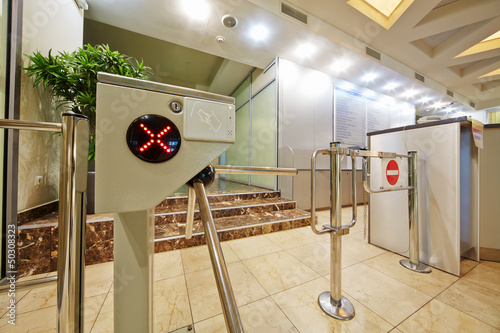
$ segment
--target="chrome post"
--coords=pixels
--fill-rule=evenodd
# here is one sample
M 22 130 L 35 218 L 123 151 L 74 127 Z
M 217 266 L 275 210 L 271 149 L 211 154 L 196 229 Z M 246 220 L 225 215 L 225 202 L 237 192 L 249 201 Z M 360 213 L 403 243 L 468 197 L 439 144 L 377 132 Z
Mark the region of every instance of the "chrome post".
M 331 253 L 330 272 L 331 276 L 330 281 L 330 291 L 323 292 L 318 299 L 319 304 L 325 313 L 339 320 L 349 320 L 353 318 L 355 314 L 354 306 L 342 295 L 341 286 L 341 269 L 342 247 L 341 236 L 346 233 L 349 229 L 342 229 L 341 202 L 341 158 L 340 154 L 336 153 L 330 155 L 330 177 L 331 189 L 330 230 L 331 244 L 330 249 Z M 330 148 L 336 148 L 340 147 L 339 143 L 331 143 Z
M 201 180 L 194 180 L 193 184 L 200 211 L 201 219 L 204 227 L 205 237 L 209 251 L 220 299 L 223 310 L 226 326 L 230 333 L 243 332 L 243 329 L 233 291 L 231 285 L 225 262 L 215 226 L 212 216 L 204 185 Z
M 404 259 L 400 260 L 400 264 L 409 269 L 421 273 L 431 273 L 431 268 L 419 261 L 419 248 L 418 225 L 418 199 L 417 176 L 417 151 L 410 151 L 408 161 L 408 184 L 411 188 L 408 192 L 409 222 L 409 259 Z
M 89 123 L 87 117 L 72 113 L 64 113 L 62 117 L 61 164 L 60 170 L 58 252 L 57 303 L 57 310 L 58 332 L 84 332 L 84 281 L 85 259 L 85 241 L 86 203 L 88 152 Z
M 192 232 L 194 221 L 195 204 L 196 200 L 196 195 L 194 190 L 192 187 L 188 186 L 188 200 L 186 218 L 186 223 L 185 238 L 189 240 L 192 236 Z

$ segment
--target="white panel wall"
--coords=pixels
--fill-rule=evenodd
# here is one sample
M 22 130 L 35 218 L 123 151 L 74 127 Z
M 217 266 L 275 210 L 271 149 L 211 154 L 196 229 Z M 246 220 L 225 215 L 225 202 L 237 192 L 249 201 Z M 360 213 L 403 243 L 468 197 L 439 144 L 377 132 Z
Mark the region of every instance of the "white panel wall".
M 22 54 L 31 54 L 36 51 L 41 51 L 45 56 L 51 48 L 54 55 L 61 51 L 70 52 L 82 46 L 83 40 L 83 11 L 79 9 L 73 0 L 39 0 L 39 1 L 23 1 L 23 25 Z M 20 131 L 18 205 L 19 211 L 34 207 L 57 199 L 59 182 L 59 162 L 60 138 L 44 132 L 36 132 Z M 62 107 L 56 110 L 49 94 L 40 87 L 32 88 L 33 80 L 23 72 L 21 79 L 21 103 L 20 118 L 24 120 L 56 122 L 60 122 L 60 115 L 63 111 Z M 41 185 L 35 185 L 36 176 L 43 176 L 43 181 Z M 27 58 L 23 56 L 22 67 L 28 66 Z

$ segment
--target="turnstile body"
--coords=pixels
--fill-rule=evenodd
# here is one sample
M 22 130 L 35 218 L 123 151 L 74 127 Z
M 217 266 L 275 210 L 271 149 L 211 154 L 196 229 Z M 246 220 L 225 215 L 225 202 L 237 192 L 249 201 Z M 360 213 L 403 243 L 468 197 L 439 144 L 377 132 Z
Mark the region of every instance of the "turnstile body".
M 115 332 L 152 332 L 153 276 L 154 232 L 154 207 L 193 177 L 234 143 L 234 98 L 179 87 L 100 73 L 97 93 L 96 150 L 96 213 L 115 213 L 114 236 L 114 310 Z

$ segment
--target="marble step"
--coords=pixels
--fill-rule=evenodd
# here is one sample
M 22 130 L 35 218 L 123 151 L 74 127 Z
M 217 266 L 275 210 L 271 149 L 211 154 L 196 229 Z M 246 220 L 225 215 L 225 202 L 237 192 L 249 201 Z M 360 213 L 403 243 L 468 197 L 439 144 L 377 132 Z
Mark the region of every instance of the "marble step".
M 235 239 L 295 228 L 309 225 L 309 213 L 296 209 L 295 202 L 281 198 L 279 192 L 271 192 L 221 194 L 209 195 L 212 213 L 220 241 Z M 20 277 L 54 271 L 57 267 L 58 239 L 58 217 L 56 212 L 18 226 L 18 269 Z M 184 238 L 186 217 L 187 197 L 166 198 L 156 209 L 155 224 L 155 251 L 160 252 L 205 244 L 205 239 L 199 213 L 195 213 L 195 218 L 192 238 L 188 240 Z M 87 216 L 86 233 L 86 264 L 92 264 L 113 261 L 113 214 L 96 214 Z

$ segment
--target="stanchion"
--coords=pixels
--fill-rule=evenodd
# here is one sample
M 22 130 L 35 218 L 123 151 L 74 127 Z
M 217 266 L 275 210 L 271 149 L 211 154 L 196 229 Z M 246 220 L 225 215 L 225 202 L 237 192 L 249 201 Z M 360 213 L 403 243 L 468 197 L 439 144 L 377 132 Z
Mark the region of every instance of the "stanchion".
M 84 332 L 84 296 L 85 238 L 86 204 L 88 149 L 89 123 L 87 117 L 73 113 L 64 113 L 62 117 L 62 123 L 52 123 L 4 119 L 0 120 L 0 127 L 11 129 L 42 131 L 50 132 L 61 131 L 61 150 L 59 196 L 58 265 L 57 288 L 57 322 L 58 332 L 73 333 Z M 20 286 L 24 288 L 42 285 L 52 282 L 52 277 L 28 281 Z
M 326 291 L 320 294 L 318 300 L 320 306 L 324 312 L 333 317 L 340 320 L 351 320 L 355 315 L 355 310 L 351 302 L 342 295 L 341 263 L 342 253 L 342 236 L 349 233 L 349 228 L 355 225 L 357 216 L 356 191 L 356 166 L 355 159 L 351 154 L 353 175 L 353 217 L 351 223 L 347 225 L 342 225 L 341 204 L 341 155 L 349 155 L 349 150 L 341 148 L 339 143 L 331 143 L 330 149 L 318 149 L 313 154 L 311 162 L 311 225 L 313 232 L 317 234 L 330 233 L 330 291 Z M 316 156 L 320 153 L 330 155 L 330 188 L 331 196 L 330 219 L 330 225 L 324 225 L 322 230 L 317 230 L 315 221 L 316 163 Z

